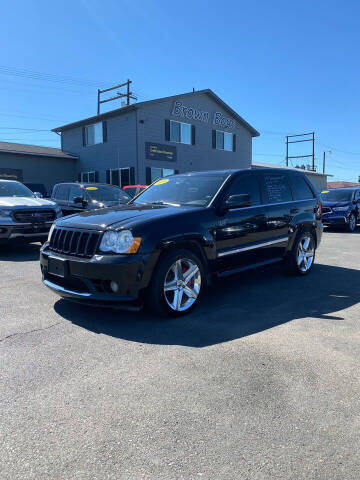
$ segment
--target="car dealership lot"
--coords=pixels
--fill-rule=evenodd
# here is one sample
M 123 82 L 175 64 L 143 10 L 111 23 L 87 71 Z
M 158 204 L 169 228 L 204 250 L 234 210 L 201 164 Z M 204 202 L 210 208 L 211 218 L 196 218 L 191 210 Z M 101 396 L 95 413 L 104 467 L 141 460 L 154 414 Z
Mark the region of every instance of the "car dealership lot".
M 217 282 L 207 293 L 198 309 L 186 317 L 168 321 L 145 314 L 96 309 L 64 302 L 41 285 L 38 257 L 39 247 L 34 245 L 18 249 L 4 246 L 0 252 L 0 367 L 0 466 L 2 479 L 252 479 L 359 479 L 360 421 L 359 375 L 360 367 L 360 230 L 355 234 L 325 232 L 313 272 L 306 278 L 284 277 L 277 266 L 258 272 L 249 272 Z

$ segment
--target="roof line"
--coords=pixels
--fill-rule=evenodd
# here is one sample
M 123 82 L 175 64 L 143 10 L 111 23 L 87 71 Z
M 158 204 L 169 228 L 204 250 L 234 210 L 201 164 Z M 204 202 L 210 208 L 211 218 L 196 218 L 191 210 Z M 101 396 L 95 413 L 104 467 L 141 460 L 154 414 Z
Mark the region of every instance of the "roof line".
M 210 89 L 204 89 L 193 92 L 189 92 L 175 95 L 136 103 L 107 112 L 74 122 L 52 129 L 53 132 L 59 132 L 101 120 L 131 111 L 140 108 L 144 105 L 175 99 L 181 97 L 200 94 L 206 94 L 211 97 L 237 120 L 242 125 L 251 132 L 252 136 L 260 136 L 259 132 L 247 122 L 236 112 L 219 97 Z

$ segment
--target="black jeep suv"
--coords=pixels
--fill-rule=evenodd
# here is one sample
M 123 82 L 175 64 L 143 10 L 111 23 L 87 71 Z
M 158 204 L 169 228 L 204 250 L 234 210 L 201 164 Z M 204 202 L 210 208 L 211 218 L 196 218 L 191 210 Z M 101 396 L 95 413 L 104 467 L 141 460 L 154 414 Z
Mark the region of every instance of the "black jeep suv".
M 41 266 L 44 284 L 64 298 L 96 305 L 110 305 L 130 308 L 145 302 L 156 312 L 177 315 L 189 312 L 198 302 L 202 291 L 211 281 L 214 276 L 225 276 L 239 271 L 282 261 L 287 271 L 299 275 L 306 275 L 311 271 L 323 229 L 321 221 L 322 207 L 315 189 L 303 173 L 280 169 L 265 169 L 198 172 L 176 175 L 158 180 L 126 206 L 96 210 L 57 220 L 41 253 Z

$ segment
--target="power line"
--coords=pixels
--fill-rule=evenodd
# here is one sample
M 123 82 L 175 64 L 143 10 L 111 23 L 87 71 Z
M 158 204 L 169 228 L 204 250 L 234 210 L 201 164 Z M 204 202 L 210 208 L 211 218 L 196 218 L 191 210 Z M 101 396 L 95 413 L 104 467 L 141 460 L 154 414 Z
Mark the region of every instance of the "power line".
M 51 132 L 51 130 L 45 129 L 40 129 L 28 128 L 12 127 L 0 126 L 0 129 L 14 130 L 29 131 L 49 132 Z M 5 132 L 0 132 L 0 133 L 4 133 Z
M 0 74 L 9 76 L 25 78 L 38 80 L 61 84 L 63 85 L 78 86 L 85 86 L 97 87 L 101 84 L 105 83 L 104 81 L 100 81 L 81 79 L 74 78 L 66 76 L 61 76 L 56 74 L 46 73 L 28 70 L 22 68 L 18 68 L 5 66 L 0 66 Z

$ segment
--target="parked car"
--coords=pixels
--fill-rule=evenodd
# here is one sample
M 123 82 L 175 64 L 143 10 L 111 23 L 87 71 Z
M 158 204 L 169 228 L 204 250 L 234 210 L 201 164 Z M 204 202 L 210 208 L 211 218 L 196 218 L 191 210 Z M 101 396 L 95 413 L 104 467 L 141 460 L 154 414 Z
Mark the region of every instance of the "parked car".
M 56 184 L 53 189 L 51 199 L 57 203 L 61 207 L 63 216 L 81 212 L 87 210 L 93 210 L 98 208 L 109 207 L 128 203 L 132 198 L 120 188 L 112 185 L 96 183 L 75 183 L 64 183 Z
M 325 226 L 343 227 L 350 232 L 354 232 L 358 223 L 360 222 L 360 187 L 347 187 L 345 188 L 340 188 L 323 191 L 321 195 L 323 203 L 323 222 Z
M 140 193 L 142 191 L 147 188 L 147 185 L 129 185 L 123 187 L 123 190 L 127 193 L 132 197 L 134 197 Z
M 44 198 L 48 197 L 48 193 L 44 184 L 38 183 L 24 183 L 24 185 L 28 188 L 39 198 Z
M 20 182 L 0 179 L 0 244 L 17 240 L 21 240 L 27 242 L 46 241 L 52 222 L 61 216 L 61 210 L 54 202 L 36 197 L 33 192 Z
M 95 305 L 128 306 L 141 306 L 144 302 L 157 313 L 178 315 L 187 313 L 198 304 L 202 292 L 215 276 L 226 276 L 240 271 L 282 261 L 287 271 L 299 275 L 306 275 L 311 271 L 322 234 L 321 202 L 315 189 L 302 172 L 267 169 L 199 172 L 176 175 L 158 180 L 127 205 L 108 209 L 101 209 L 58 220 L 50 232 L 48 241 L 41 250 L 41 267 L 44 284 L 64 298 Z

